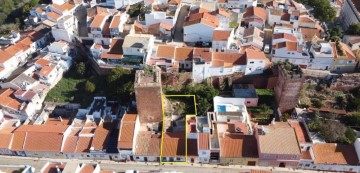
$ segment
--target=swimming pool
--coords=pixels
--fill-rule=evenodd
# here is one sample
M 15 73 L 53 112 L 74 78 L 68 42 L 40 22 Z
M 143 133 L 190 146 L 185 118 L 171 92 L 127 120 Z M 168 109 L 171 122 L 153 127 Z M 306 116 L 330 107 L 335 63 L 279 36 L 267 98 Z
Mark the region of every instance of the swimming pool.
M 218 105 L 217 107 L 217 111 L 220 112 L 226 112 L 226 106 L 224 105 Z

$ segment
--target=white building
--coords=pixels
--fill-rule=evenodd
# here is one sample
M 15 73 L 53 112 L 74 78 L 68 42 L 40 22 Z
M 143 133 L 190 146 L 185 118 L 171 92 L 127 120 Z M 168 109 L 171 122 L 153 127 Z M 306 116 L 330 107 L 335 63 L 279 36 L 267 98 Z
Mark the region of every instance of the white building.
M 188 16 L 187 20 L 184 22 L 183 31 L 184 29 L 183 35 L 184 33 L 184 42 L 211 42 L 214 30 L 219 26 L 219 19 L 215 16 L 208 13 L 196 13 Z
M 58 41 L 62 40 L 70 43 L 75 41 L 75 38 L 77 35 L 78 22 L 76 18 L 72 15 L 68 15 L 63 17 L 57 22 L 57 25 L 52 28 L 52 34 L 55 40 Z
M 276 62 L 280 61 L 284 62 L 287 60 L 293 64 L 299 65 L 303 68 L 307 68 L 308 64 L 310 60 L 310 56 L 308 52 L 303 48 L 296 43 L 298 42 L 282 42 L 276 44 L 272 51 L 272 57 L 271 62 Z
M 312 44 L 309 50 L 310 55 L 310 59 L 308 68 L 310 69 L 321 70 L 329 70 L 334 59 L 334 55 L 333 52 L 332 47 L 329 43 L 325 42 L 316 42 Z

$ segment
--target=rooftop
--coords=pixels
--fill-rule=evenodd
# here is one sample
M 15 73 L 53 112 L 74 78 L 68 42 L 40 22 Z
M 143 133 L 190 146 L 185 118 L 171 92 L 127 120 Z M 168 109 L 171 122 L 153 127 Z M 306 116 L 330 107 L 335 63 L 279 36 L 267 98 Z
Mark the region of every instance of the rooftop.
M 137 115 L 135 114 L 125 114 L 122 119 L 119 131 L 118 146 L 118 148 L 127 149 L 132 149 L 133 145 L 133 143 L 136 120 Z
M 330 164 L 349 165 L 358 165 L 359 163 L 355 149 L 353 145 L 347 145 L 331 143 L 325 143 L 323 144 L 314 144 L 313 147 L 314 156 L 315 156 L 314 162 L 317 164 Z
M 160 154 L 160 144 L 161 136 L 158 134 L 153 134 L 152 132 L 148 131 L 140 131 L 137 136 L 137 141 L 135 147 L 135 153 L 133 154 L 140 156 L 159 156 Z
M 300 150 L 299 145 L 295 131 L 286 121 L 286 123 L 280 122 L 275 122 L 275 124 L 272 124 L 268 126 L 261 126 L 259 130 L 261 131 L 259 137 L 259 153 L 277 154 L 301 155 Z
M 258 158 L 257 144 L 255 136 L 248 135 L 228 134 L 227 134 L 222 137 L 220 137 L 220 157 L 227 158 Z

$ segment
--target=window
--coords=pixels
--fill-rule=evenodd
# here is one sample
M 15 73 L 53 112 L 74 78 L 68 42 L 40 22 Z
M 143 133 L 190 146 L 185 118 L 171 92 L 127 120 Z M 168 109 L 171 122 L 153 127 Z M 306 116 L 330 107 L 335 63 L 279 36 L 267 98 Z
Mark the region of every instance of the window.
M 352 63 L 351 59 L 349 62 L 348 60 L 348 64 L 351 64 Z
M 177 156 L 176 160 L 179 161 L 182 159 L 178 157 Z
M 250 104 L 252 102 L 248 101 L 247 100 L 247 104 Z
M 251 61 L 250 64 L 254 64 L 254 61 Z
M 259 63 L 263 63 L 263 61 L 259 61 Z
M 90 157 L 90 155 L 87 155 L 87 157 Z
M 305 167 L 309 167 L 311 165 L 309 164 L 305 164 Z
M 207 153 L 204 151 L 202 151 L 202 155 L 205 155 Z
M 137 159 L 141 159 L 139 157 L 135 157 Z
M 166 161 L 167 160 L 166 157 L 162 157 L 162 161 Z

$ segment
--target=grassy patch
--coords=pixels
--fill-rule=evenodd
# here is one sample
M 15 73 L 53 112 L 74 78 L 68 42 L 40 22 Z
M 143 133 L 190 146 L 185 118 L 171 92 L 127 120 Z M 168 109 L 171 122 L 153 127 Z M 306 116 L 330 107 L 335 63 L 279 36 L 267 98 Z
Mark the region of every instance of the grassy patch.
M 88 107 L 92 101 L 94 96 L 107 96 L 106 78 L 101 76 L 93 76 L 81 78 L 75 77 L 73 68 L 72 70 L 68 71 L 55 87 L 50 90 L 44 101 L 66 103 L 64 102 L 76 103 L 80 103 L 82 108 Z M 95 93 L 89 93 L 85 91 L 85 84 L 87 80 L 93 82 L 96 86 Z
M 268 106 L 272 106 L 275 102 L 274 93 L 274 91 L 270 89 L 256 89 L 256 93 L 257 93 L 259 99 L 258 104 L 259 105 L 264 104 Z

